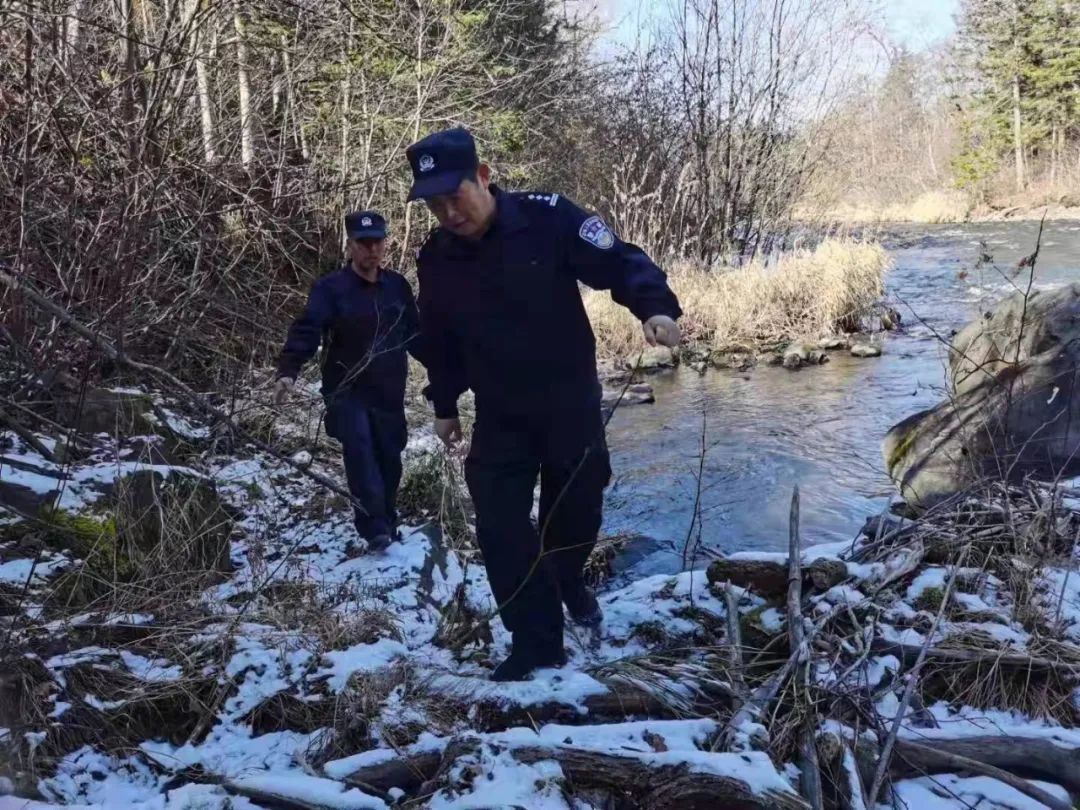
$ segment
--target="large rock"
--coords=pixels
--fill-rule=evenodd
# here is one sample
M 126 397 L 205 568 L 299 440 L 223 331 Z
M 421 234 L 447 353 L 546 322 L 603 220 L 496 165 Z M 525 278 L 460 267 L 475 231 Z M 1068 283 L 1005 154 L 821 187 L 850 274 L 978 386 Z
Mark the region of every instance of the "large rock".
M 155 433 L 156 429 L 152 419 L 146 419 L 152 411 L 150 397 L 144 393 L 96 388 L 88 388 L 81 397 L 77 391 L 58 397 L 56 403 L 58 421 L 85 434 L 107 433 L 111 435 L 128 436 Z
M 784 367 L 794 371 L 805 365 L 817 365 L 828 362 L 828 356 L 824 350 L 817 348 L 816 343 L 809 341 L 795 341 L 786 348 L 783 354 L 782 363 Z
M 882 353 L 880 346 L 874 343 L 868 342 L 854 342 L 849 349 L 851 356 L 862 358 L 879 357 Z
M 81 562 L 59 581 L 51 597 L 66 605 L 91 604 L 120 590 L 130 594 L 134 582 L 146 597 L 199 589 L 223 579 L 232 569 L 230 558 L 231 519 L 211 480 L 180 470 L 161 471 L 148 468 L 119 478 L 110 487 L 109 510 L 82 515 L 53 510 L 42 517 L 51 542 L 56 542 Z
M 627 359 L 627 366 L 631 368 L 637 367 L 641 371 L 652 371 L 673 368 L 677 364 L 678 356 L 672 349 L 662 346 L 647 347 L 641 355 L 640 364 L 636 363 L 637 358 L 632 357 Z
M 966 490 L 986 479 L 1048 478 L 1080 475 L 1080 283 L 1067 287 L 1012 296 L 958 334 L 950 351 L 950 399 L 930 410 L 913 415 L 890 429 L 882 447 L 888 470 L 908 502 L 925 508 Z
M 164 570 L 171 568 L 191 573 L 221 574 L 231 572 L 230 551 L 231 517 L 225 509 L 211 480 L 174 470 L 166 474 L 150 469 L 138 471 L 119 480 L 115 491 L 119 540 L 137 567 L 145 572 L 149 568 Z

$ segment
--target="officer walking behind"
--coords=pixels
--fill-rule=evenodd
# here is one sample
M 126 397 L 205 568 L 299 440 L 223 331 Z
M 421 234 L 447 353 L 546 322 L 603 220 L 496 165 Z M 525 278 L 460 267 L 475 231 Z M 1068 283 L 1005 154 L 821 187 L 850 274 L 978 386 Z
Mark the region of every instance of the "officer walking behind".
M 461 127 L 434 134 L 407 148 L 414 181 L 409 199 L 423 199 L 439 223 L 418 254 L 420 317 L 429 353 L 427 394 L 434 404 L 436 433 L 449 446 L 462 438 L 456 401 L 468 387 L 475 393 L 476 419 L 465 475 L 476 511 L 478 540 L 503 622 L 513 635 L 512 653 L 493 672 L 493 680 L 523 680 L 535 669 L 565 664 L 562 604 L 578 624 L 597 626 L 602 618 L 596 597 L 583 581 L 583 568 L 600 531 L 603 490 L 610 476 L 592 331 L 577 282 L 611 291 L 615 301 L 629 308 L 643 323 L 646 342 L 674 347 L 681 339 L 676 320 L 682 313 L 662 271 L 638 248 L 617 238 L 604 222 L 558 194 L 507 192 L 490 183 L 490 168 L 478 161 L 474 139 Z M 530 519 L 537 476 L 542 484 L 537 528 Z
M 404 396 L 408 363 L 406 350 L 419 360 L 419 319 L 412 290 L 405 277 L 382 266 L 386 248 L 386 224 L 384 218 L 372 210 L 347 214 L 345 218 L 349 263 L 314 282 L 304 313 L 291 325 L 279 362 L 273 398 L 279 407 L 290 393 L 301 366 L 315 354 L 321 342 L 327 346 L 322 370 L 322 392 L 326 405 L 325 421 L 328 434 L 341 442 L 349 490 L 363 508 L 355 508 L 355 527 L 372 552 L 384 550 L 397 535 L 395 502 L 402 471 L 401 455 L 406 443 Z

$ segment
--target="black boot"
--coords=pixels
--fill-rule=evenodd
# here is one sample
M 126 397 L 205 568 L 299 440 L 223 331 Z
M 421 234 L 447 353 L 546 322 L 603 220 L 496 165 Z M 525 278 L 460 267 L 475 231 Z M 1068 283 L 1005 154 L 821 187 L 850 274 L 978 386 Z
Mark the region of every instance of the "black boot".
M 497 682 L 520 681 L 528 680 L 536 669 L 561 667 L 566 664 L 567 658 L 564 649 L 561 644 L 541 649 L 516 643 L 508 657 L 496 667 L 491 676 L 492 680 Z
M 392 535 L 385 533 L 380 533 L 367 540 L 367 548 L 370 553 L 378 553 L 384 551 L 390 546 L 393 541 Z
M 575 583 L 565 586 L 562 595 L 564 603 L 571 618 L 576 624 L 587 627 L 597 627 L 602 623 L 603 615 L 594 591 L 579 579 Z

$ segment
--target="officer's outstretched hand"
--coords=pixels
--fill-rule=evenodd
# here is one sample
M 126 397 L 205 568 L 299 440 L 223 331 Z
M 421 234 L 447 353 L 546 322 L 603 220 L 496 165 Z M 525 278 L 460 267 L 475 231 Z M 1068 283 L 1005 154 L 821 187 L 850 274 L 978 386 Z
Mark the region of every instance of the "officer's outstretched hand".
M 447 448 L 453 449 L 461 440 L 463 436 L 460 420 L 456 417 L 452 418 L 436 418 L 434 426 L 437 435 Z
M 277 379 L 273 387 L 272 398 L 274 405 L 278 407 L 282 406 L 294 389 L 294 380 L 287 377 L 282 377 Z
M 664 315 L 655 315 L 644 322 L 643 329 L 646 342 L 651 346 L 661 345 L 670 348 L 675 348 L 679 345 L 681 338 L 681 332 L 679 327 L 673 319 Z

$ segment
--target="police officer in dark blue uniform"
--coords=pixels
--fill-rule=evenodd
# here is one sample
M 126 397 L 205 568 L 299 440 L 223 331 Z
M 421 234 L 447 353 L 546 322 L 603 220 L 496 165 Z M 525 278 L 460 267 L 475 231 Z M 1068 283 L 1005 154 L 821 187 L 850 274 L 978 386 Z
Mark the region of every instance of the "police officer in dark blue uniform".
M 287 396 L 302 365 L 316 353 L 321 341 L 326 348 L 322 371 L 322 392 L 326 405 L 325 421 L 328 434 L 341 441 L 349 490 L 362 507 L 355 508 L 355 526 L 372 551 L 384 550 L 396 536 L 396 496 L 402 472 L 401 455 L 406 443 L 404 396 L 407 373 L 407 351 L 420 361 L 418 312 L 412 290 L 404 276 L 383 267 L 387 236 L 385 219 L 375 211 L 360 211 L 345 216 L 349 261 L 337 270 L 315 281 L 304 312 L 291 326 L 279 360 L 274 399 L 279 406 Z
M 562 604 L 577 623 L 595 626 L 602 619 L 596 597 L 583 581 L 583 569 L 601 526 L 602 494 L 610 476 L 595 355 L 595 341 L 577 283 L 607 290 L 642 321 L 649 344 L 678 345 L 680 308 L 661 271 L 639 248 L 619 240 L 603 221 L 558 194 L 507 192 L 490 183 L 490 168 L 478 161 L 473 137 L 460 127 L 433 134 L 407 149 L 414 180 L 410 199 L 423 199 L 440 223 L 418 254 L 420 316 L 427 349 L 428 396 L 434 404 L 437 435 L 450 446 L 462 438 L 456 401 L 467 388 L 475 393 L 476 421 L 466 465 L 466 478 L 476 511 L 478 537 L 495 600 L 514 641 L 511 655 L 494 670 L 494 680 L 522 680 L 536 669 L 565 663 Z M 541 488 L 537 526 L 529 520 L 538 476 Z

